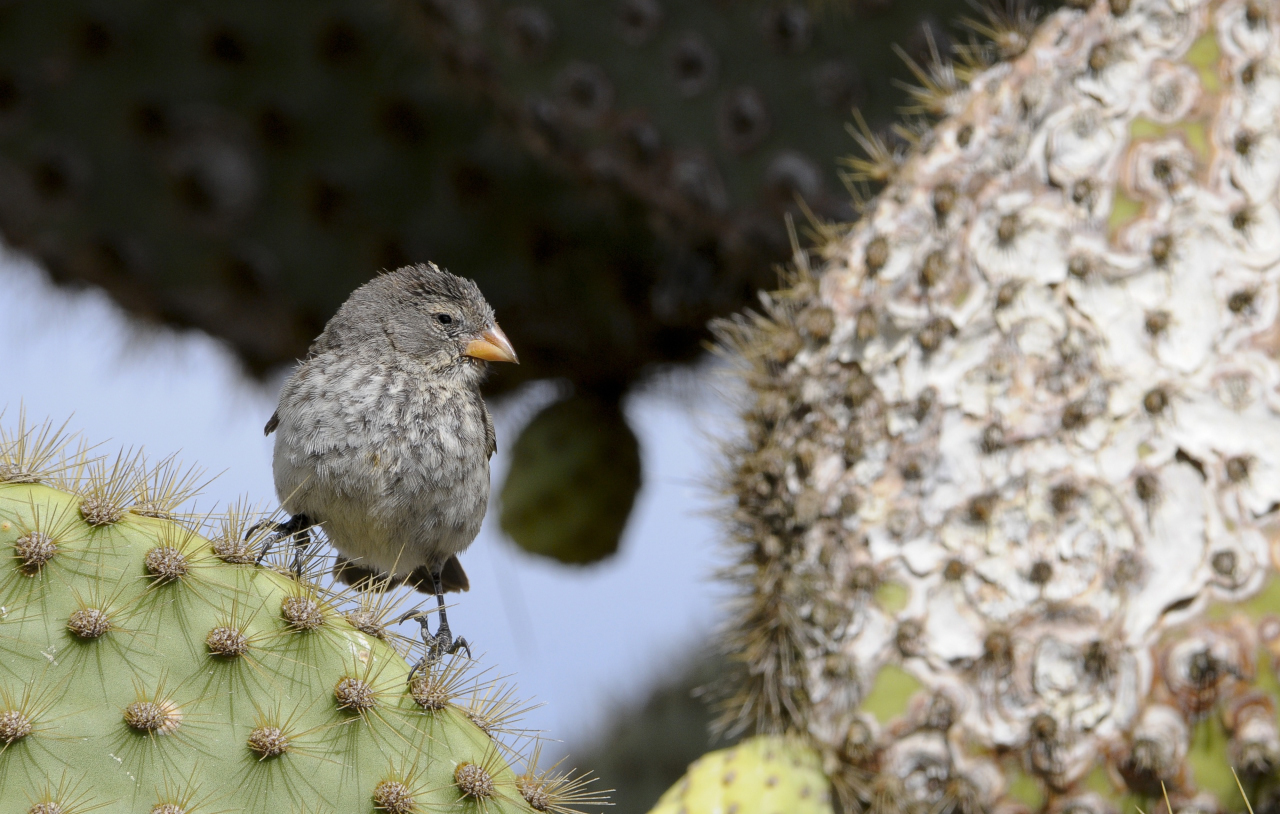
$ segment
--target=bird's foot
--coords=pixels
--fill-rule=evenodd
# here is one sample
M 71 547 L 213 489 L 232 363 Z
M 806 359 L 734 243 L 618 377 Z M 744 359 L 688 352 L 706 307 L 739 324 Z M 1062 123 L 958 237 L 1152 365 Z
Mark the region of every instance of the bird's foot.
M 286 540 L 291 542 L 293 549 L 292 575 L 296 578 L 300 578 L 304 572 L 305 558 L 313 542 L 313 538 L 310 530 L 315 524 L 310 518 L 302 514 L 291 516 L 285 523 L 277 523 L 267 520 L 254 524 L 246 533 L 245 538 L 247 540 L 262 527 L 269 526 L 273 529 L 273 533 L 265 542 L 255 562 L 259 566 L 275 546 Z
M 431 611 L 416 609 L 399 617 L 398 624 L 413 619 L 420 624 L 423 643 L 426 649 L 424 655 L 415 663 L 408 676 L 408 682 L 412 683 L 416 675 L 437 663 L 446 655 L 450 655 L 463 651 L 470 660 L 472 656 L 467 640 L 461 637 L 454 638 L 443 614 L 440 624 L 435 634 L 430 633 L 428 619 Z
M 436 654 L 435 661 L 446 655 L 452 655 L 462 650 L 470 660 L 472 656 L 467 640 L 461 637 L 454 639 L 447 625 L 442 624 L 438 629 L 431 647 Z

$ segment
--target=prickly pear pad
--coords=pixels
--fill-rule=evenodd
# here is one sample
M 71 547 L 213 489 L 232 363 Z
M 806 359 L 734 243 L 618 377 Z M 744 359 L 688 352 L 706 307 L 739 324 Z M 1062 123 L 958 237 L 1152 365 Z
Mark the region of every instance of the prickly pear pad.
M 0 740 L 0 814 L 52 811 L 138 812 L 143 811 L 423 811 L 433 808 L 498 812 L 533 811 L 520 795 L 520 781 L 505 761 L 515 750 L 493 739 L 453 700 L 434 710 L 420 707 L 407 687 L 409 664 L 389 642 L 357 629 L 344 616 L 351 601 L 267 568 L 226 562 L 215 553 L 215 544 L 184 521 L 100 509 L 115 499 L 129 509 L 129 494 L 90 486 L 73 492 L 36 483 L 0 483 Z M 451 668 L 438 666 L 425 680 L 434 681 Z M 466 703 L 459 684 L 451 695 Z M 465 791 L 456 777 L 470 778 Z
M 820 758 L 815 751 L 799 742 L 781 737 L 755 737 L 730 748 L 706 754 L 690 765 L 685 777 L 664 794 L 650 814 L 701 814 L 705 812 L 732 812 L 736 814 L 772 814 L 777 811 L 792 814 L 831 814 L 832 808 L 829 783 L 821 771 Z

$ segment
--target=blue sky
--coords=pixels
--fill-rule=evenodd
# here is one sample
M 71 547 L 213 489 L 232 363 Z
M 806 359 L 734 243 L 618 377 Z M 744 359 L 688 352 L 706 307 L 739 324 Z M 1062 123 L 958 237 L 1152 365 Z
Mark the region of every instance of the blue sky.
M 528 715 L 526 723 L 572 745 L 592 735 L 618 705 L 640 701 L 649 684 L 681 663 L 693 648 L 707 641 L 719 619 L 725 590 L 712 581 L 719 560 L 713 498 L 707 484 L 717 454 L 711 438 L 732 425 L 731 411 L 715 383 L 720 379 L 710 367 L 661 378 L 630 398 L 625 408 L 643 446 L 644 484 L 619 554 L 606 563 L 578 570 L 526 556 L 500 534 L 492 504 L 481 535 L 462 559 L 474 586 L 450 610 L 450 623 L 498 673 L 511 674 L 524 696 L 546 704 Z M 118 447 L 143 447 L 152 459 L 178 452 L 180 460 L 219 475 L 195 503 L 206 511 L 242 496 L 276 507 L 270 471 L 270 445 L 261 428 L 273 410 L 283 371 L 262 384 L 241 376 L 226 346 L 202 334 L 134 325 L 102 292 L 57 290 L 28 259 L 0 246 L 0 302 L 5 302 L 0 341 L 8 350 L 0 386 L 1 421 L 11 430 L 21 403 L 32 420 L 70 418 L 69 427 L 111 452 Z M 493 474 L 495 493 L 508 463 L 505 456 L 521 427 L 551 395 L 551 386 L 536 384 L 493 404 L 500 443 Z

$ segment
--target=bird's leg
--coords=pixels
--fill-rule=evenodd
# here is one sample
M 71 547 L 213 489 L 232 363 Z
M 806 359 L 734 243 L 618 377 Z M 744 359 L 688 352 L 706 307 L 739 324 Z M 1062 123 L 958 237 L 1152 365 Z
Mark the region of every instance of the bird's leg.
M 299 577 L 303 574 L 304 556 L 314 540 L 309 529 L 316 524 L 306 515 L 298 513 L 282 524 L 263 521 L 253 525 L 247 532 L 245 536 L 246 541 L 260 528 L 266 525 L 273 525 L 274 533 L 265 542 L 254 564 L 260 565 L 273 547 L 282 540 L 288 539 L 292 544 L 294 553 L 292 571 L 295 577 Z
M 437 652 L 437 659 L 444 654 L 453 654 L 464 650 L 468 658 L 472 658 L 468 642 L 463 637 L 453 638 L 448 624 L 441 580 L 440 569 L 432 571 L 433 585 L 437 602 L 440 621 L 434 639 L 434 646 Z
M 428 612 L 421 609 L 415 609 L 403 615 L 397 622 L 401 623 L 410 619 L 414 619 L 419 622 L 426 651 L 423 657 L 414 665 L 409 675 L 410 684 L 418 672 L 437 662 L 445 655 L 465 651 L 467 657 L 472 658 L 468 642 L 462 637 L 454 639 L 449 628 L 441 580 L 441 569 L 437 568 L 431 571 L 434 590 L 440 621 L 436 634 L 430 634 L 428 623 Z

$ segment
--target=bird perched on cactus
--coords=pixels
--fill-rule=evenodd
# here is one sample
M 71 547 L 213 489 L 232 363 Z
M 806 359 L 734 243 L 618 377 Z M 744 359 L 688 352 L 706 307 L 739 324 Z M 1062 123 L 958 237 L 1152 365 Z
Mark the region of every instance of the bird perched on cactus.
M 429 635 L 422 612 L 414 611 L 402 617 L 422 620 L 429 659 L 467 647 L 464 639 L 453 640 L 444 611 L 443 592 L 468 590 L 469 582 L 457 558 L 478 534 L 489 497 L 489 460 L 496 449 L 495 430 L 479 389 L 489 361 L 517 362 L 516 354 L 476 284 L 430 264 L 409 266 L 379 276 L 356 290 L 328 323 L 283 388 L 278 408 L 265 427 L 266 434 L 277 433 L 272 464 L 278 497 L 292 517 L 279 528 L 302 551 L 310 542 L 309 527 L 320 525 L 341 556 L 334 567 L 335 577 L 358 588 L 382 588 L 405 583 L 436 594 L 440 616 L 438 632 Z

